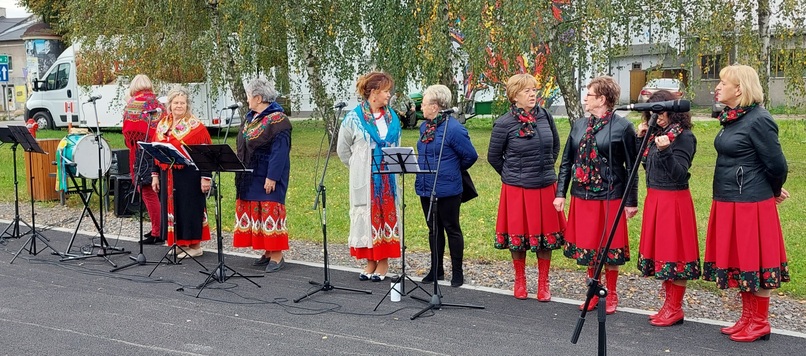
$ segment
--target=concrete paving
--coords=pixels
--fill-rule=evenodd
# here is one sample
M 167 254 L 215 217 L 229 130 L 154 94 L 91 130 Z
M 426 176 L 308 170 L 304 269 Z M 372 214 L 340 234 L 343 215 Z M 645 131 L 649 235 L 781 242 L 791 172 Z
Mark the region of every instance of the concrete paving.
M 255 354 L 310 355 L 366 354 L 378 355 L 596 355 L 598 324 L 595 313 L 589 314 L 577 345 L 569 341 L 580 314 L 575 305 L 579 301 L 559 300 L 548 303 L 514 299 L 509 292 L 482 288 L 441 286 L 443 303 L 471 303 L 487 307 L 482 310 L 446 307 L 425 313 L 422 318 L 410 321 L 410 317 L 427 305 L 408 296 L 394 303 L 385 298 L 376 312 L 372 310 L 390 286 L 389 280 L 379 283 L 359 282 L 357 270 L 331 267 L 331 281 L 335 286 L 371 290 L 372 294 L 335 290 L 320 292 L 298 303 L 291 301 L 317 288 L 308 281 L 324 281 L 324 269 L 319 265 L 288 261 L 284 270 L 255 279 L 260 288 L 239 277 L 211 283 L 197 299 L 198 285 L 206 279 L 199 265 L 186 259 L 179 265 L 162 264 L 149 276 L 155 265 L 136 266 L 111 274 L 111 264 L 101 258 L 62 262 L 47 249 L 34 256 L 24 250 L 13 264 L 9 263 L 20 247 L 32 247 L 22 239 L 8 239 L 0 247 L 0 355 L 53 355 L 70 354 L 93 355 L 250 355 Z M 606 318 L 607 351 L 612 355 L 802 355 L 806 345 L 806 335 L 776 329 L 770 341 L 737 344 L 719 333 L 719 325 L 689 320 L 675 327 L 657 328 L 649 325 L 644 311 L 622 310 Z M 252 258 L 235 254 L 225 256 L 226 265 L 244 274 L 264 275 L 261 268 L 251 266 Z M 71 235 L 63 229 L 42 231 L 55 248 L 64 251 Z M 80 254 L 83 248 L 98 240 L 97 233 L 79 234 L 72 250 Z M 137 253 L 135 239 L 108 235 L 109 243 Z M 156 262 L 167 252 L 164 246 L 145 246 L 147 261 Z M 210 269 L 217 265 L 216 252 L 207 250 L 197 261 Z M 109 257 L 116 264 L 126 264 L 131 260 L 125 255 Z M 429 297 L 418 288 L 412 295 Z M 430 292 L 433 288 L 431 284 L 422 286 Z M 5 229 L 7 222 L 0 222 L 0 229 Z

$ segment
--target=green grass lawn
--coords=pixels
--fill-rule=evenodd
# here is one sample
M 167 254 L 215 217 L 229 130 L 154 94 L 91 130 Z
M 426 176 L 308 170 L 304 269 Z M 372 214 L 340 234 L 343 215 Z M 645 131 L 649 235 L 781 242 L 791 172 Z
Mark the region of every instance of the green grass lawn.
M 480 196 L 462 206 L 462 224 L 465 235 L 465 256 L 474 263 L 510 259 L 510 252 L 494 249 L 492 245 L 500 185 L 500 178 L 486 161 L 492 118 L 474 118 L 467 123 L 471 138 L 481 158 L 470 170 Z M 784 284 L 780 291 L 800 298 L 806 298 L 806 284 L 802 283 L 806 268 L 806 234 L 806 221 L 803 217 L 806 204 L 806 158 L 798 153 L 806 146 L 806 120 L 784 120 L 779 122 L 781 142 L 789 162 L 790 174 L 785 186 L 793 196 L 779 207 L 793 282 Z M 291 181 L 287 198 L 288 223 L 292 239 L 320 241 L 322 237 L 319 212 L 312 210 L 323 158 L 320 152 L 328 147 L 322 148 L 324 125 L 318 121 L 294 122 L 291 175 Z M 700 144 L 692 168 L 691 189 L 697 214 L 702 254 L 711 200 L 711 184 L 716 155 L 712 142 L 719 129 L 719 124 L 715 121 L 696 121 L 694 131 Z M 335 154 L 331 158 L 325 182 L 327 188 L 328 236 L 331 242 L 346 243 L 349 224 L 348 209 L 347 170 Z M 413 190 L 414 177 L 410 176 L 405 178 L 405 201 L 407 205 L 405 220 L 406 241 L 409 248 L 416 251 L 428 251 L 427 230 L 417 196 Z M 231 231 L 234 224 L 234 191 L 232 174 L 223 174 L 222 179 L 224 230 Z M 0 160 L 8 163 L 1 166 L 0 193 L 4 202 L 13 200 L 11 149 L 0 149 Z M 629 224 L 633 260 L 626 265 L 624 271 L 635 273 L 641 217 L 640 212 Z M 114 149 L 124 147 L 120 132 L 108 132 L 103 135 Z M 568 269 L 579 268 L 558 251 L 554 254 L 555 266 Z M 402 140 L 403 146 L 416 146 L 418 131 L 404 130 Z M 563 145 L 569 129 L 568 120 L 557 119 Z M 64 138 L 65 131 L 41 131 L 39 137 Z M 642 201 L 646 189 L 642 175 L 639 193 Z M 713 283 L 696 282 L 697 287 L 713 289 Z M 69 204 L 79 206 L 79 199 L 71 198 Z M 19 164 L 20 172 L 25 172 L 21 158 Z M 530 261 L 534 261 L 534 254 L 529 254 Z M 208 206 L 214 208 L 211 201 Z

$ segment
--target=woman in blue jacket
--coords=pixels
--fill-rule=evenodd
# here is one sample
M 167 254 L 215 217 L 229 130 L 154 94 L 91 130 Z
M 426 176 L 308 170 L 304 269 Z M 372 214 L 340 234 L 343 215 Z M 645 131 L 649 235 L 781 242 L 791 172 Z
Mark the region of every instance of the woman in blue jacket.
M 426 121 L 420 126 L 420 139 L 417 144 L 421 169 L 436 170 L 439 165 L 437 175 L 425 174 L 417 175 L 415 185 L 416 194 L 421 197 L 421 204 L 427 221 L 432 221 L 429 225 L 429 244 L 432 260 L 437 260 L 437 266 L 432 265 L 427 275 L 423 278 L 423 282 L 431 282 L 435 279 L 444 279 L 443 259 L 446 233 L 450 251 L 452 275 L 451 286 L 458 287 L 464 283 L 462 266 L 464 242 L 459 217 L 463 188 L 461 171 L 469 169 L 477 160 L 478 155 L 470 140 L 467 130 L 457 120 L 441 111 L 449 108 L 452 100 L 450 89 L 443 85 L 432 85 L 424 91 L 422 109 Z M 433 219 L 428 219 L 432 190 L 436 199 L 432 212 Z

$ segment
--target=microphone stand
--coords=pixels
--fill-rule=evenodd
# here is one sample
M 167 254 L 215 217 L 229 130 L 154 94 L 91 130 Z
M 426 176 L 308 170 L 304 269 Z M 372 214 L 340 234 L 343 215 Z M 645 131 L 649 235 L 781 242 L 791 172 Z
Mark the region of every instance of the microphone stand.
M 326 188 L 324 182 L 329 161 L 336 136 L 335 132 L 331 138 L 328 150 L 326 152 L 326 157 L 321 178 L 318 186 L 314 203 L 312 210 L 316 210 L 319 206 L 320 196 L 321 198 L 321 220 L 323 239 L 324 267 L 323 269 L 324 275 L 324 281 L 320 283 L 315 281 L 309 281 L 310 284 L 320 287 L 294 300 L 294 304 L 319 292 L 326 291 L 330 291 L 334 289 L 358 292 L 372 295 L 372 291 L 355 289 L 343 287 L 338 287 L 331 284 L 330 276 L 328 250 L 327 235 L 326 208 Z M 342 108 L 340 107 L 338 112 L 335 118 L 341 117 Z
M 608 291 L 600 282 L 601 273 L 605 263 L 606 253 L 609 250 L 613 240 L 620 220 L 623 214 L 629 192 L 629 188 L 637 179 L 637 172 L 640 165 L 640 160 L 648 144 L 649 132 L 656 127 L 657 115 L 653 113 L 650 118 L 648 125 L 648 131 L 643 138 L 637 155 L 625 186 L 625 190 L 622 196 L 621 201 L 604 247 L 598 252 L 596 260 L 594 276 L 588 280 L 588 289 L 581 313 L 574 330 L 571 340 L 573 344 L 577 343 L 582 329 L 584 325 L 589 304 L 594 296 L 599 296 L 599 301 L 597 307 L 597 319 L 599 324 L 598 333 L 598 355 L 602 356 L 606 356 L 606 298 Z
M 140 219 L 139 222 L 139 252 L 137 256 L 129 256 L 129 258 L 133 260 L 133 262 L 110 270 L 110 272 L 114 272 L 128 268 L 137 265 L 142 266 L 150 263 L 154 264 L 158 262 L 148 262 L 143 250 L 143 234 L 144 226 L 143 219 L 144 205 L 142 191 L 138 194 L 137 193 L 138 189 L 142 189 L 141 186 L 142 184 L 140 172 L 143 168 L 146 152 L 135 143 L 135 150 L 139 150 L 139 155 L 136 172 L 131 172 L 136 175 L 134 190 L 135 193 L 130 200 L 133 204 L 136 197 L 138 201 Z M 145 142 L 149 142 L 149 136 L 153 114 L 149 114 L 147 124 L 146 135 L 143 141 Z
M 432 245 L 434 249 L 431 254 L 432 260 L 432 271 L 434 272 L 433 285 L 433 293 L 429 302 L 429 305 L 412 316 L 409 320 L 414 320 L 427 311 L 432 310 L 440 310 L 443 306 L 479 309 L 483 309 L 486 307 L 478 305 L 460 304 L 443 303 L 441 293 L 439 289 L 437 274 L 437 267 L 439 263 L 438 251 L 440 251 L 439 240 L 437 237 L 439 224 L 437 217 L 438 211 L 438 199 L 436 196 L 436 185 L 442 160 L 445 142 L 449 127 L 450 117 L 444 122 L 445 127 L 441 141 L 439 155 L 437 161 L 436 171 L 434 173 L 434 181 L 430 195 L 429 207 L 426 220 L 431 226 L 431 232 L 430 237 L 434 240 Z M 412 296 L 413 299 L 427 301 L 416 296 Z M 446 112 L 440 115 L 450 115 Z

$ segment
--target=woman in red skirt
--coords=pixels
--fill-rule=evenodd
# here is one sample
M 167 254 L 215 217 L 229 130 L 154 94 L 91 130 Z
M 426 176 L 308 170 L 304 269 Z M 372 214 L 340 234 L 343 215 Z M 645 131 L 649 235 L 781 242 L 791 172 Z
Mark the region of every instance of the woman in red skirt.
M 616 289 L 619 266 L 629 261 L 629 244 L 626 219 L 620 219 L 609 251 L 599 251 L 605 244 L 621 203 L 621 197 L 627 192 L 624 213 L 627 219 L 637 214 L 637 180 L 627 187 L 628 175 L 637 156 L 636 137 L 632 122 L 614 113 L 614 106 L 620 96 L 620 87 L 610 76 L 593 78 L 587 87 L 588 91 L 584 100 L 586 111 L 591 115 L 587 118 L 574 121 L 563 154 L 554 204 L 556 211 L 562 211 L 565 204 L 565 197 L 570 185 L 572 195 L 565 237 L 564 256 L 577 260 L 577 264 L 588 267 L 588 276 L 593 278 L 596 261 L 603 257 L 606 265 L 606 285 L 608 292 L 605 311 L 609 314 L 615 313 L 618 303 L 618 295 Z M 596 307 L 599 298 L 594 297 L 589 306 L 590 311 Z
M 696 218 L 688 183 L 690 176 L 689 169 L 696 151 L 696 139 L 691 130 L 691 117 L 690 113 L 661 112 L 651 113 L 657 116 L 656 126 L 648 127 L 650 112 L 645 112 L 638 131 L 638 139 L 640 143 L 645 135 L 649 134 L 647 146 L 643 152 L 642 159 L 646 172 L 647 194 L 644 206 L 639 252 L 638 267 L 644 277 L 654 276 L 663 281 L 662 285 L 665 291 L 665 301 L 658 313 L 650 316 L 650 324 L 657 326 L 668 326 L 683 322 L 684 316 L 682 302 L 688 280 L 698 279 L 701 273 Z M 659 102 L 677 99 L 677 96 L 666 90 L 660 90 L 649 98 L 648 102 Z
M 551 299 L 548 274 L 553 250 L 561 248 L 564 244 L 565 217 L 564 212 L 555 210 L 552 204 L 555 194 L 557 177 L 554 168 L 560 149 L 560 140 L 552 116 L 537 104 L 537 81 L 533 75 L 519 74 L 510 78 L 507 83 L 507 95 L 511 103 L 511 110 L 496 120 L 494 124 L 487 157 L 488 161 L 501 176 L 502 183 L 496 228 L 495 249 L 510 249 L 515 273 L 514 296 L 519 299 L 527 299 L 525 268 L 526 250 L 537 253 L 538 269 L 538 282 L 537 299 L 545 303 Z
M 719 289 L 738 288 L 741 294 L 742 314 L 736 324 L 720 330 L 734 341 L 747 342 L 769 338 L 768 310 L 771 291 L 790 279 L 780 222 L 776 205 L 788 198 L 789 193 L 782 187 L 787 177 L 788 166 L 778 139 L 778 127 L 767 110 L 760 106 L 763 101 L 763 93 L 758 75 L 754 69 L 745 65 L 732 65 L 722 69 L 716 91 L 717 99 L 726 106 L 719 118 L 722 129 L 714 140 L 717 156 L 713 184 L 713 199 L 707 233 L 703 275 L 704 280 L 715 281 Z
M 235 181 L 236 189 L 236 223 L 233 240 L 233 247 L 251 247 L 256 250 L 264 250 L 263 255 L 252 265 L 265 267 L 265 272 L 270 273 L 278 271 L 285 266 L 283 252 L 289 249 L 288 233 L 286 223 L 285 199 L 289 181 L 291 137 L 291 124 L 283 109 L 276 101 L 277 93 L 265 79 L 256 79 L 249 83 L 246 88 L 248 106 L 250 110 L 242 122 L 236 141 L 238 158 L 253 171 L 236 173 Z

